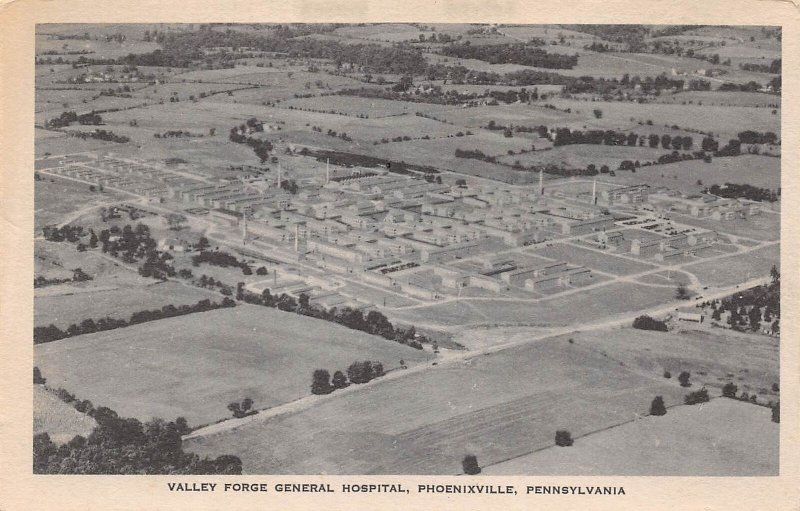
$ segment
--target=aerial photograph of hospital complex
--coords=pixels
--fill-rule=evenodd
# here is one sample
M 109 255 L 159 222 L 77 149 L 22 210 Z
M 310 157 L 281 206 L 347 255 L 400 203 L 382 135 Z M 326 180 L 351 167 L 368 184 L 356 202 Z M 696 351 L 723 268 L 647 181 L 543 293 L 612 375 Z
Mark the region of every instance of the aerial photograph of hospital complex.
M 780 383 L 781 27 L 764 26 L 652 25 L 546 25 L 402 23 L 319 24 L 219 24 L 38 24 L 35 63 L 33 472 L 37 474 L 186 474 L 770 476 L 779 473 Z

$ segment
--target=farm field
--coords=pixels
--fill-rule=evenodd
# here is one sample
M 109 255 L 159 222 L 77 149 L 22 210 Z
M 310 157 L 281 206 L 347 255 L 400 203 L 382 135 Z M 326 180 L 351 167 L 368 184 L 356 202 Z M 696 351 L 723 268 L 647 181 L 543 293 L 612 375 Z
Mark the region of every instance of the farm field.
M 723 185 L 727 183 L 741 184 L 746 183 L 758 187 L 776 190 L 781 186 L 781 158 L 752 155 L 740 155 L 742 156 L 713 158 L 710 163 L 692 160 L 662 165 L 656 165 L 638 169 L 635 174 L 628 172 L 617 172 L 616 176 L 603 178 L 621 184 L 647 184 L 653 188 L 666 187 L 679 190 L 689 194 L 697 193 L 714 184 Z M 696 184 L 699 179 L 702 184 Z
M 651 416 L 578 439 L 570 448 L 553 447 L 482 469 L 482 475 L 492 476 L 507 475 L 636 476 L 663 476 L 691 474 L 697 476 L 778 476 L 779 425 L 771 422 L 768 408 L 719 397 L 701 406 L 680 406 L 669 409 L 666 416 L 658 417 Z
M 630 420 L 634 413 L 646 412 L 653 395 L 660 394 L 670 405 L 679 402 L 684 392 L 677 384 L 632 371 L 590 349 L 569 344 L 566 338 L 561 337 L 439 368 L 375 386 L 370 389 L 333 399 L 298 414 L 279 417 L 264 423 L 251 423 L 235 431 L 187 441 L 185 448 L 202 455 L 226 452 L 241 456 L 247 473 L 332 474 L 458 474 L 463 454 L 474 453 L 481 464 L 490 464 L 552 444 L 555 429 L 565 428 L 578 435 Z M 422 401 L 410 398 L 419 389 L 431 389 Z M 269 444 L 259 439 L 270 438 Z
M 707 284 L 720 287 L 734 284 L 743 280 L 753 279 L 757 277 L 767 275 L 774 264 L 780 267 L 780 245 L 776 244 L 749 252 L 746 257 L 735 254 L 722 259 L 685 266 L 683 270 L 694 274 L 703 282 Z
M 56 443 L 66 443 L 77 435 L 87 437 L 92 431 L 96 425 L 94 419 L 76 410 L 70 405 L 62 401 L 51 391 L 47 389 L 42 385 L 33 385 L 33 434 L 48 433 L 52 441 Z
M 580 144 L 555 147 L 544 151 L 538 149 L 534 152 L 504 156 L 499 160 L 507 164 L 513 164 L 518 161 L 524 166 L 539 165 L 551 165 L 562 166 L 566 168 L 584 168 L 593 163 L 599 170 L 604 164 L 613 170 L 617 170 L 621 162 L 625 160 L 645 162 L 650 161 L 657 161 L 658 157 L 665 154 L 669 154 L 670 151 L 646 147 L 614 146 Z M 534 139 L 534 146 L 540 145 Z
M 631 119 L 644 121 L 651 120 L 656 124 L 676 125 L 684 129 L 688 128 L 718 134 L 726 141 L 742 131 L 751 130 L 762 132 L 769 131 L 777 133 L 780 138 L 780 116 L 771 114 L 771 109 L 740 107 L 720 107 L 703 105 L 643 104 L 628 102 L 612 102 L 598 101 L 591 104 L 564 99 L 554 99 L 550 101 L 558 108 L 570 108 L 574 110 L 585 110 L 588 115 L 591 109 L 602 109 L 602 125 L 607 128 L 628 129 L 632 127 Z
M 34 326 L 46 326 L 53 324 L 62 329 L 66 329 L 72 324 L 78 324 L 85 319 L 97 320 L 106 317 L 118 319 L 128 319 L 133 313 L 145 310 L 159 309 L 167 305 L 177 306 L 194 304 L 203 299 L 220 302 L 222 298 L 219 294 L 175 282 L 154 283 L 149 279 L 140 278 L 134 274 L 125 279 L 102 278 L 98 282 L 90 281 L 97 287 L 78 287 L 66 285 L 48 286 L 37 291 L 45 291 L 34 298 Z M 75 295 L 91 292 L 91 300 L 83 300 Z M 139 278 L 139 285 L 127 281 L 134 281 Z
M 265 307 L 241 305 L 233 309 L 224 309 L 160 320 L 120 329 L 75 337 L 35 346 L 34 359 L 51 386 L 63 386 L 73 393 L 98 405 L 108 406 L 122 415 L 147 420 L 155 416 L 170 420 L 183 415 L 193 427 L 231 416 L 225 406 L 232 401 L 250 397 L 256 410 L 275 406 L 310 394 L 311 374 L 316 369 L 345 370 L 351 362 L 365 360 L 381 361 L 387 370 L 397 367 L 401 358 L 411 365 L 429 359 L 425 352 L 326 322 Z
M 317 111 L 334 111 L 356 116 L 362 115 L 371 118 L 384 118 L 407 114 L 414 115 L 418 110 L 434 114 L 438 111 L 452 109 L 452 106 L 419 103 L 352 96 L 333 95 L 320 97 L 292 99 L 281 102 L 280 106 L 284 108 L 291 106 L 302 109 L 309 109 Z

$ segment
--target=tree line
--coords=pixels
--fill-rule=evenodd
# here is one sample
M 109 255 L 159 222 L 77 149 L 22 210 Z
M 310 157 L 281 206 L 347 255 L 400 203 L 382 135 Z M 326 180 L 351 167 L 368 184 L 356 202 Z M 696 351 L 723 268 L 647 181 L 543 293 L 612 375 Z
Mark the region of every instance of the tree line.
M 339 309 L 335 307 L 328 309 L 311 303 L 308 295 L 301 293 L 297 300 L 286 294 L 272 295 L 269 289 L 265 289 L 260 295 L 252 292 L 244 288 L 244 283 L 240 282 L 237 286 L 236 299 L 250 304 L 261 305 L 337 323 L 346 327 L 382 337 L 421 350 L 423 342 L 429 342 L 426 337 L 417 334 L 413 326 L 407 329 L 396 327 L 391 323 L 385 315 L 378 311 L 372 310 L 365 315 L 361 310 L 348 307 Z
M 82 125 L 101 125 L 103 122 L 101 116 L 93 111 L 89 113 L 79 115 L 74 111 L 66 111 L 61 113 L 58 117 L 49 120 L 45 122 L 45 126 L 51 128 L 60 128 L 70 126 L 72 123 L 77 122 Z
M 578 64 L 578 55 L 569 55 L 558 53 L 550 53 L 534 45 L 521 43 L 507 44 L 473 45 L 467 42 L 463 44 L 455 44 L 441 47 L 440 54 L 452 57 L 479 60 L 494 64 L 515 64 L 535 67 L 555 69 L 572 69 Z
M 312 394 L 319 395 L 328 394 L 339 389 L 345 388 L 351 384 L 359 384 L 366 383 L 374 379 L 386 375 L 383 366 L 380 362 L 365 361 L 361 362 L 352 362 L 347 369 L 347 376 L 341 371 L 337 371 L 331 376 L 328 370 L 324 369 L 318 369 L 313 372 L 311 388 Z

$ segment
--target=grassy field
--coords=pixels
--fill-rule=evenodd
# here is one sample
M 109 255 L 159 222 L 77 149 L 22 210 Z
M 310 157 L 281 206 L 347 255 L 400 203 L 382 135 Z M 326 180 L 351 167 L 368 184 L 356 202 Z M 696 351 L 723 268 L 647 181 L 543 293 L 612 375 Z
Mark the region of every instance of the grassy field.
M 771 114 L 771 110 L 766 108 L 730 107 L 721 107 L 701 105 L 654 104 L 656 103 L 641 104 L 630 102 L 607 102 L 603 101 L 587 103 L 568 99 L 552 99 L 551 103 L 560 108 L 570 108 L 574 111 L 581 111 L 588 120 L 594 109 L 601 109 L 603 118 L 593 123 L 605 128 L 628 129 L 632 127 L 631 119 L 645 121 L 652 120 L 655 125 L 676 125 L 682 128 L 688 128 L 721 135 L 724 144 L 727 139 L 735 137 L 737 133 L 746 130 L 763 131 L 771 131 L 780 135 L 780 116 Z M 695 145 L 699 142 L 699 136 L 695 136 Z
M 58 177 L 42 175 L 42 180 L 34 181 L 34 228 L 37 236 L 41 235 L 41 229 L 47 225 L 60 223 L 71 214 L 84 208 L 114 202 L 130 197 L 130 195 L 108 190 L 90 192 L 89 185 Z
M 508 155 L 499 160 L 505 163 L 513 164 L 518 160 L 523 166 L 538 165 L 546 165 L 551 164 L 568 168 L 585 168 L 590 164 L 594 164 L 598 169 L 604 165 L 608 165 L 610 169 L 616 170 L 621 162 L 625 160 L 645 162 L 657 160 L 659 156 L 671 152 L 665 150 L 642 147 L 595 145 L 573 145 L 556 147 L 545 151 L 540 151 L 538 141 L 534 140 L 537 151 L 519 155 Z
M 96 287 L 50 286 L 41 289 L 47 292 L 36 296 L 34 302 L 34 326 L 45 326 L 53 324 L 65 330 L 72 323 L 79 324 L 82 320 L 90 318 L 96 320 L 107 316 L 119 319 L 127 319 L 136 311 L 159 309 L 166 305 L 183 305 L 194 304 L 204 299 L 220 302 L 222 298 L 219 294 L 174 282 L 155 283 L 152 279 L 139 278 L 141 283 L 133 286 L 129 281 L 139 276 L 135 275 L 118 283 L 112 278 L 103 278 L 96 283 Z M 89 293 L 85 299 L 79 296 L 85 292 Z
M 608 316 L 655 306 L 673 300 L 674 289 L 624 283 L 614 283 L 586 290 L 578 294 L 556 297 L 540 302 L 514 302 L 485 299 L 463 300 L 410 309 L 387 311 L 391 316 L 414 324 L 435 325 L 441 328 L 461 328 L 478 325 L 501 326 L 525 325 L 532 326 L 561 326 L 594 321 Z
M 716 286 L 725 286 L 767 275 L 774 264 L 780 267 L 780 245 L 773 245 L 750 252 L 745 255 L 734 255 L 718 260 L 707 262 L 703 262 L 686 266 L 682 270 L 695 274 L 704 284 Z
M 592 250 L 584 249 L 571 245 L 556 243 L 551 246 L 543 247 L 537 249 L 532 253 L 557 260 L 564 261 L 570 264 L 584 266 L 617 275 L 626 275 L 656 269 L 651 265 L 622 258 L 609 254 L 604 255 Z
M 226 404 L 248 397 L 254 400 L 256 408 L 272 407 L 310 394 L 311 374 L 315 369 L 344 370 L 355 360 L 381 361 L 387 370 L 398 366 L 401 359 L 411 364 L 428 359 L 428 354 L 399 344 L 322 321 L 263 307 L 242 305 L 233 309 L 220 310 L 151 322 L 131 327 L 72 338 L 36 346 L 34 359 L 51 386 L 62 386 L 85 399 L 110 407 L 122 415 L 147 420 L 155 416 L 171 420 L 178 416 L 185 416 L 193 426 L 230 416 Z
M 683 392 L 676 383 L 639 374 L 590 349 L 570 344 L 563 337 L 471 360 L 456 366 L 445 366 L 376 386 L 368 391 L 342 396 L 295 415 L 285 416 L 263 423 L 251 423 L 233 432 L 187 442 L 186 449 L 202 454 L 231 453 L 242 457 L 246 473 L 349 474 L 455 474 L 460 472 L 460 462 L 465 453 L 477 454 L 480 464 L 493 463 L 552 444 L 555 429 L 565 428 L 578 435 L 630 420 L 634 413 L 646 412 L 653 395 L 660 394 L 672 405 L 680 400 Z M 424 393 L 424 399 L 416 399 L 420 391 Z
M 686 161 L 670 164 L 652 166 L 638 169 L 636 173 L 624 172 L 617 172 L 615 177 L 605 177 L 606 179 L 623 184 L 647 184 L 653 188 L 663 186 L 689 194 L 699 192 L 706 187 L 715 184 L 722 185 L 726 183 L 746 184 L 776 190 L 781 186 L 781 159 L 772 157 L 749 155 L 715 158 L 709 163 L 698 161 Z M 699 179 L 702 184 L 696 184 Z
M 63 402 L 52 392 L 41 385 L 34 385 L 33 392 L 33 434 L 48 433 L 50 439 L 56 443 L 66 443 L 77 435 L 88 436 L 96 425 L 94 419 L 76 410 L 70 405 Z
M 670 409 L 666 416 L 658 417 L 651 416 L 578 439 L 571 448 L 553 447 L 483 469 L 482 475 L 656 476 L 777 476 L 779 467 L 779 425 L 770 421 L 770 409 L 734 400 L 719 398 L 700 406 L 681 406 Z

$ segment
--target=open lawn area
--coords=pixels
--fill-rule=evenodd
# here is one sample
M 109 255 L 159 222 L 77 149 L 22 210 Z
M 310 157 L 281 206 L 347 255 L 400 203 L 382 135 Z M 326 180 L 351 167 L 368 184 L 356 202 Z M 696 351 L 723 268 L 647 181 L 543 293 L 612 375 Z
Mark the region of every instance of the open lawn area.
M 780 244 L 761 248 L 743 255 L 738 254 L 712 261 L 694 264 L 683 267 L 684 271 L 692 273 L 704 284 L 722 287 L 749 280 L 768 275 L 773 265 L 780 267 Z
M 638 262 L 608 254 L 603 254 L 593 250 L 580 248 L 571 244 L 553 243 L 552 246 L 546 246 L 530 252 L 534 254 L 580 266 L 586 266 L 590 268 L 616 275 L 626 275 L 656 269 L 653 265 Z
M 42 179 L 34 182 L 34 225 L 36 236 L 42 236 L 42 227 L 52 224 L 58 224 L 70 218 L 71 214 L 92 206 L 112 203 L 130 197 L 130 195 L 109 190 L 99 191 L 90 191 L 90 185 L 71 180 L 49 175 L 41 175 Z
M 186 449 L 202 454 L 230 453 L 242 457 L 245 473 L 344 474 L 458 474 L 462 457 L 468 453 L 476 454 L 480 464 L 493 463 L 552 445 L 555 429 L 567 429 L 577 436 L 630 420 L 637 413 L 646 413 L 653 395 L 662 395 L 668 404 L 680 402 L 685 392 L 673 381 L 648 377 L 633 371 L 591 349 L 571 344 L 563 337 L 435 368 L 329 400 L 297 414 L 276 417 L 265 422 L 254 421 L 233 431 L 185 442 Z
M 769 408 L 719 397 L 701 406 L 680 406 L 669 409 L 666 416 L 651 416 L 587 436 L 576 440 L 574 445 L 568 448 L 554 446 L 540 451 L 483 469 L 482 475 L 558 475 L 583 476 L 777 476 L 779 467 L 779 424 L 771 422 Z
M 120 329 L 66 339 L 36 346 L 34 359 L 51 386 L 62 386 L 83 399 L 89 399 L 96 405 L 106 405 L 122 415 L 147 420 L 155 416 L 170 420 L 183 415 L 193 427 L 230 416 L 227 404 L 249 396 L 257 409 L 275 406 L 310 394 L 311 376 L 315 369 L 344 370 L 354 361 L 381 361 L 387 370 L 397 367 L 401 358 L 411 365 L 430 357 L 425 352 L 327 322 L 259 306 L 242 305 L 237 307 L 160 320 Z

